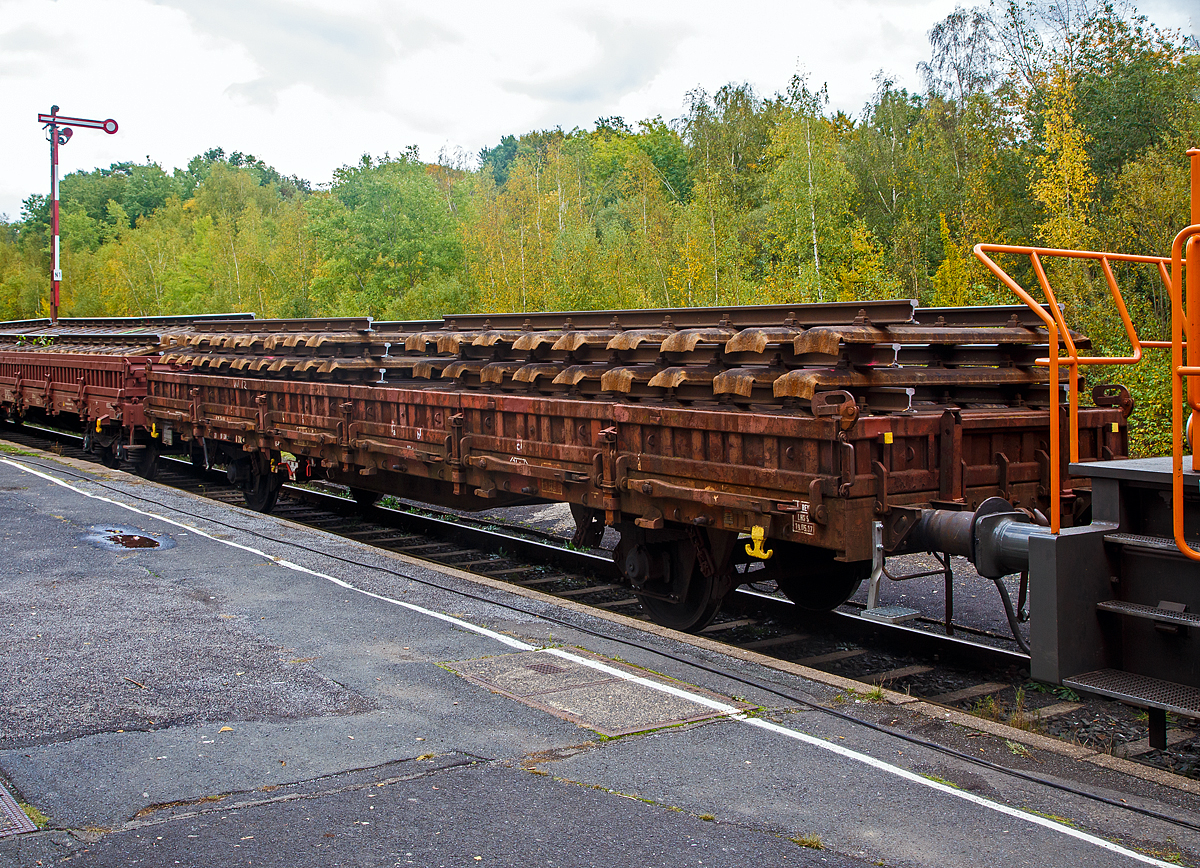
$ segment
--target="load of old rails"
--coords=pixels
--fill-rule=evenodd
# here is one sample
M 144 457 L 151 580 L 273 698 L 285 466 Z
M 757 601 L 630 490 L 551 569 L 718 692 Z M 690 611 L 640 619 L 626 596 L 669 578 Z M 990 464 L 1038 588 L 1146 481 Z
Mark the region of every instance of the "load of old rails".
M 161 362 L 205 373 L 355 383 L 386 383 L 411 388 L 458 389 L 594 399 L 811 410 L 814 396 L 825 392 L 848 392 L 864 412 L 895 412 L 954 404 L 961 407 L 1046 406 L 1050 403 L 1046 368 L 1035 363 L 1050 353 L 1042 321 L 1025 306 L 920 309 L 912 300 L 793 305 L 553 313 L 448 315 L 437 321 L 373 322 L 368 318 L 210 321 L 163 333 Z M 1085 336 L 1075 335 L 1077 346 L 1088 346 Z
M 220 321 L 222 327 L 252 319 L 254 314 L 223 314 L 174 316 L 61 318 L 54 324 L 48 319 L 0 322 L 0 353 L 10 351 L 131 356 L 159 356 L 164 334 L 168 331 L 177 334 L 198 328 L 206 329 L 209 322 Z

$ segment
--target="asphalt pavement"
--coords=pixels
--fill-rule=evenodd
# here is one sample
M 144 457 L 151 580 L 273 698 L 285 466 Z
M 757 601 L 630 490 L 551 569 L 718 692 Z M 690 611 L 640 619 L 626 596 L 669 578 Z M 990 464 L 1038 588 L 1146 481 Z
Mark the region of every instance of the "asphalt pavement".
M 1188 864 L 1200 851 L 1200 800 L 1186 788 L 1163 786 L 1062 752 L 1044 751 L 945 721 L 919 703 L 879 702 L 793 668 L 788 671 L 692 639 L 396 556 L 299 526 L 51 455 L 0 453 L 0 539 L 4 565 L 0 586 L 0 781 L 42 815 L 45 829 L 0 838 L 0 866 L 86 865 L 472 866 L 744 865 L 905 866 Z M 995 761 L 1005 755 L 1067 789 L 1049 787 L 961 758 L 974 752 Z M 1121 801 L 1160 816 L 1131 813 Z

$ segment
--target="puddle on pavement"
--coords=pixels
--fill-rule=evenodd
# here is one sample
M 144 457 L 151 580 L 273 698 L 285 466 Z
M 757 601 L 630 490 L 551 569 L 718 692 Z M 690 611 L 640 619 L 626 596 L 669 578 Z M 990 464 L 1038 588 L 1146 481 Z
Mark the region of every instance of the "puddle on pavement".
M 139 529 L 115 526 L 99 526 L 91 528 L 90 532 L 82 536 L 82 540 L 92 545 L 114 551 L 165 548 L 175 547 L 175 541 L 169 537 L 144 532 Z

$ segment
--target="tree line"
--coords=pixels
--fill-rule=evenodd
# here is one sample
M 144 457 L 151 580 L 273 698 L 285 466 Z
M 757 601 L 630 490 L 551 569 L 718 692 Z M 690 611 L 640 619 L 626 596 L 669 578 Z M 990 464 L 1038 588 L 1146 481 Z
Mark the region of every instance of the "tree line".
M 504 137 L 473 160 L 445 153 L 426 163 L 413 147 L 339 168 L 323 190 L 282 174 L 252 155 L 211 149 L 170 174 L 151 161 L 70 174 L 62 180 L 63 316 L 142 315 L 251 310 L 262 316 L 356 315 L 417 320 L 459 311 L 518 311 L 690 306 L 906 297 L 930 306 L 1013 302 L 969 252 L 978 241 L 1163 253 L 1188 218 L 1187 147 L 1200 147 L 1200 48 L 1193 37 L 1160 29 L 1131 7 L 1098 0 L 995 0 L 991 6 L 957 9 L 932 29 L 919 92 L 910 92 L 880 72 L 871 100 L 856 117 L 830 108 L 829 88 L 801 75 L 770 97 L 743 83 L 687 93 L 677 120 L 600 118 L 591 129 L 539 130 Z M 0 318 L 44 316 L 48 306 L 48 200 L 32 194 L 15 222 L 0 223 Z M 1103 278 L 1085 266 L 1068 264 L 1051 273 L 1070 312 L 1102 351 L 1120 353 L 1124 338 L 1106 301 Z M 1156 274 L 1134 268 L 1121 274 L 1135 319 L 1160 337 L 1169 311 Z M 1158 363 L 1128 377 L 1135 393 L 1153 402 L 1163 390 L 1165 368 Z M 1015 259 L 1007 264 L 1028 283 L 1029 275 Z

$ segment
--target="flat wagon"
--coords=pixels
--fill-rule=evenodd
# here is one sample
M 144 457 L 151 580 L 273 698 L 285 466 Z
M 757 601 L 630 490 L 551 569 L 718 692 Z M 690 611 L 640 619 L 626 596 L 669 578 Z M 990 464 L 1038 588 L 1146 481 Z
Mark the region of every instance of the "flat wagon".
M 912 300 L 857 303 L 449 317 L 433 322 L 376 323 L 364 317 L 316 320 L 186 319 L 141 323 L 74 322 L 12 324 L 13 345 L 0 362 L 31 372 L 0 399 L 10 414 L 76 412 L 113 460 L 133 452 L 147 474 L 162 449 L 191 451 L 199 462 L 224 464 L 254 509 L 269 510 L 288 476 L 345 483 L 363 503 L 383 494 L 468 509 L 541 502 L 570 503 L 580 545 L 595 544 L 606 525 L 621 533 L 615 556 L 625 578 L 656 622 L 683 629 L 702 628 L 740 581 L 771 579 L 801 607 L 828 610 L 849 598 L 884 555 L 942 545 L 921 517 L 929 510 L 970 513 L 995 496 L 1043 522 L 1053 502 L 1066 526 L 1086 520 L 1091 503 L 1088 481 L 1051 456 L 1049 428 L 1069 424 L 1037 358 L 1049 354 L 1047 330 L 1037 312 L 1025 306 L 920 309 Z M 1076 419 L 1083 461 L 1125 456 L 1128 393 L 1116 386 L 1100 387 Z M 107 367 L 131 372 L 112 408 L 40 401 L 31 379 L 49 365 L 63 383 Z M 88 329 L 94 336 L 123 331 L 103 346 L 122 355 L 64 353 Z

